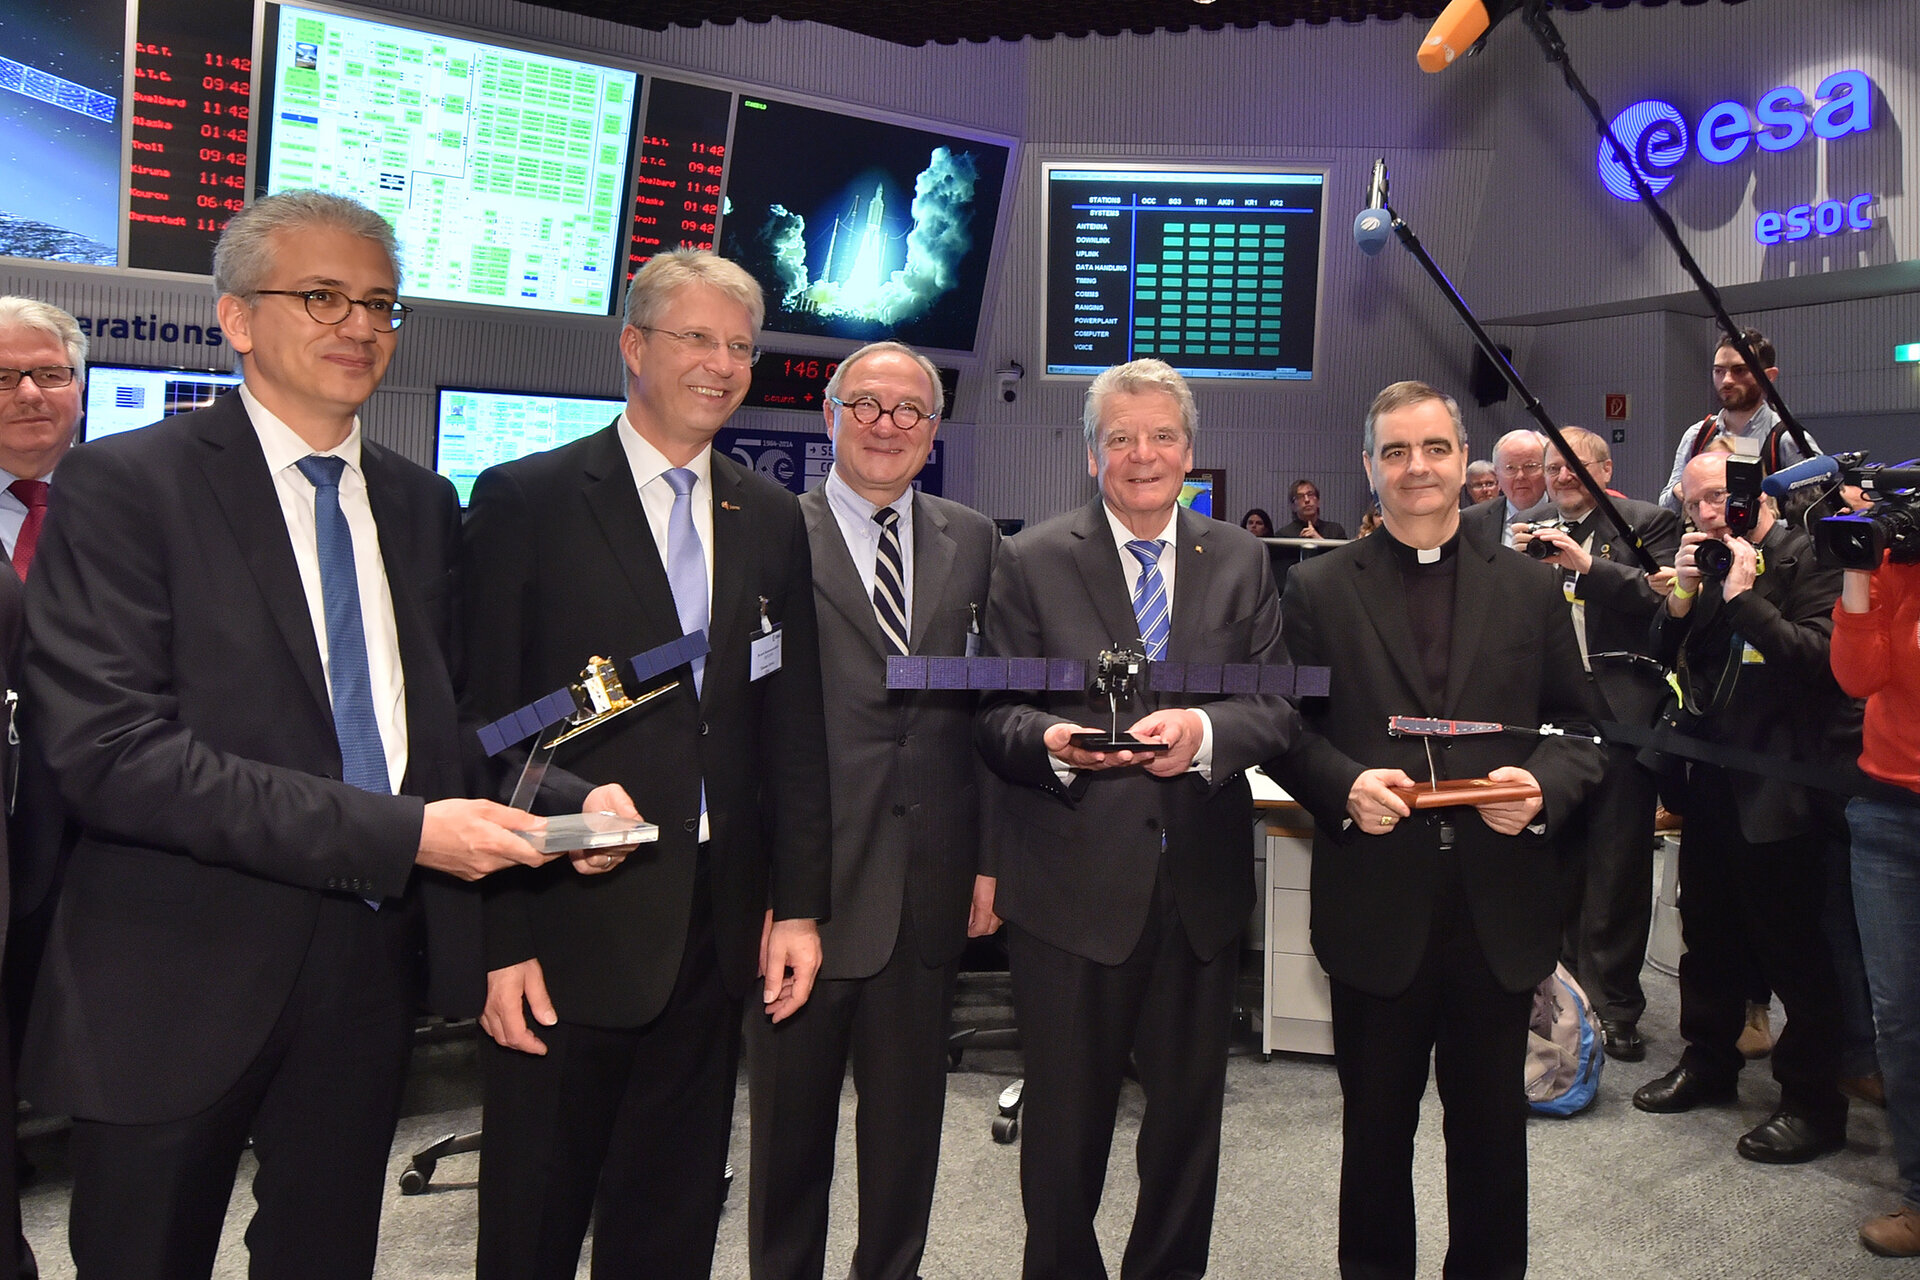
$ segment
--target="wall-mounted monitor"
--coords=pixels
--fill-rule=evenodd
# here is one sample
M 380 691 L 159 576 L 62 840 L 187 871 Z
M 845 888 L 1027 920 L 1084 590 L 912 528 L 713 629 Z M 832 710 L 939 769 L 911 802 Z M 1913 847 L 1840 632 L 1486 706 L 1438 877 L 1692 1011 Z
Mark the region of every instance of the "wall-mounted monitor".
M 445 387 L 439 389 L 435 438 L 435 470 L 453 482 L 463 507 L 469 502 L 474 481 L 488 467 L 570 443 L 607 426 L 624 409 L 624 401 L 616 398 L 573 397 Z
M 107 266 L 117 264 L 122 181 L 122 119 L 127 0 L 32 0 L 0 6 L 0 164 L 6 179 L 0 186 L 0 255 Z
M 1044 164 L 1046 305 L 1044 322 L 1046 373 L 1082 377 L 1141 356 L 1161 358 L 1191 378 L 1306 380 L 1314 375 L 1325 172 Z
M 220 395 L 243 380 L 239 373 L 162 367 L 90 364 L 86 371 L 86 405 L 82 439 L 90 441 L 146 426 L 167 417 L 207 407 Z
M 821 335 L 858 342 L 888 337 L 923 348 L 965 352 L 974 349 L 1013 140 L 931 130 L 749 96 L 740 96 L 728 160 L 721 251 L 753 272 L 767 293 L 767 332 Z
M 353 196 L 388 217 L 400 234 L 407 296 L 585 315 L 607 315 L 614 306 L 626 256 L 624 239 L 639 75 L 632 71 L 404 26 L 287 5 L 268 4 L 263 39 L 257 182 L 261 194 L 308 186 Z
M 1213 468 L 1198 468 L 1188 472 L 1184 480 L 1178 502 L 1198 514 L 1212 518 L 1225 519 L 1221 507 L 1224 502 L 1225 470 Z

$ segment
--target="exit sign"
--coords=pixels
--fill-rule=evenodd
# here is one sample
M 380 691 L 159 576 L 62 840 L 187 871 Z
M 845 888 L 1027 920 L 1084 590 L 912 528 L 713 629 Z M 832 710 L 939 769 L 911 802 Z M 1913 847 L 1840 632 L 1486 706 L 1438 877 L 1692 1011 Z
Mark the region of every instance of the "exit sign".
M 1920 363 L 1920 343 L 1910 343 L 1896 346 L 1895 351 L 1895 362 L 1912 363 Z

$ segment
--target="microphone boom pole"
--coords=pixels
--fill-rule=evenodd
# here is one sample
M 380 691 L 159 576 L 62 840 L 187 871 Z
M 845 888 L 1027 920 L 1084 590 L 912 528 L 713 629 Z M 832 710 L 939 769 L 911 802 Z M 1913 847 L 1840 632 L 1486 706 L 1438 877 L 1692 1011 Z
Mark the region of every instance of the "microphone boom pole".
M 1437 263 L 1432 258 L 1411 227 L 1385 202 L 1378 207 L 1389 216 L 1393 233 L 1430 276 L 1468 328 L 1481 352 L 1490 360 L 1521 399 L 1526 412 L 1539 424 L 1599 507 L 1631 546 L 1636 559 L 1648 574 L 1658 573 L 1660 566 L 1639 533 L 1620 513 L 1609 494 L 1595 481 L 1536 396 L 1529 389 Z M 1385 163 L 1376 165 L 1376 175 Z

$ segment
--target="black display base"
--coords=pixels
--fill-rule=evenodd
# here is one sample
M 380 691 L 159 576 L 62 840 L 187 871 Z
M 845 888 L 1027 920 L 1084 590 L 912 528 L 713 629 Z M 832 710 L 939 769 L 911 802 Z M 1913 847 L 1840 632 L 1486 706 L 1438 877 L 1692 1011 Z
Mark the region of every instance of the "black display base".
M 1090 752 L 1108 752 L 1127 751 L 1141 753 L 1170 750 L 1171 744 L 1159 742 L 1143 741 L 1126 734 L 1111 735 L 1094 732 L 1073 734 L 1070 740 L 1073 745 Z

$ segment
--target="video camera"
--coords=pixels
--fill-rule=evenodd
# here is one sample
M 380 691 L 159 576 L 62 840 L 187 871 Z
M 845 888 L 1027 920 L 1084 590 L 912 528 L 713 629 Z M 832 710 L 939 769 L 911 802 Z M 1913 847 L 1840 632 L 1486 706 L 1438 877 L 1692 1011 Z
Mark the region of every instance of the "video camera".
M 1873 504 L 1869 511 L 1822 518 L 1814 523 L 1813 533 L 1817 560 L 1828 567 L 1873 571 L 1889 553 L 1896 564 L 1920 562 L 1920 475 L 1920 459 L 1913 459 L 1897 467 L 1865 463 L 1865 453 L 1838 454 L 1833 460 L 1841 483 L 1859 486 Z

